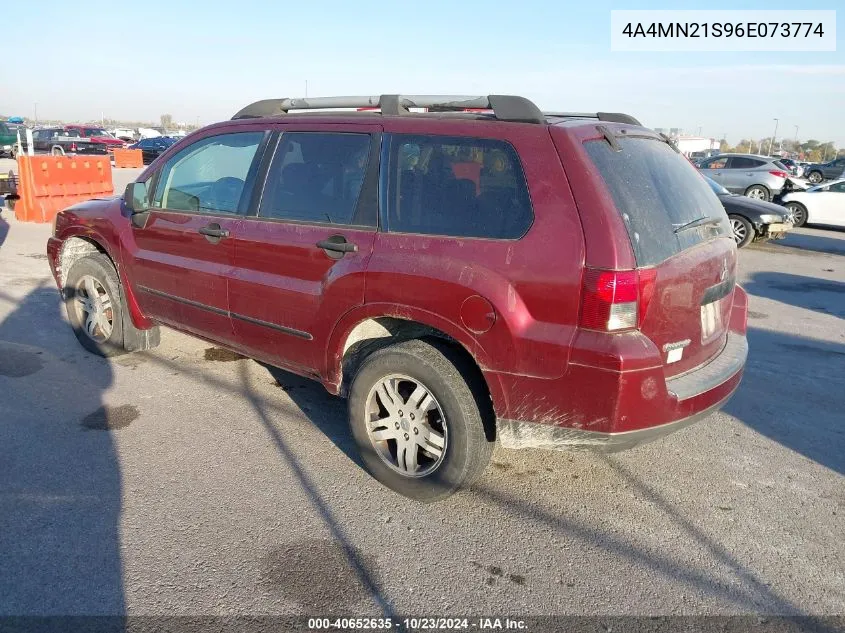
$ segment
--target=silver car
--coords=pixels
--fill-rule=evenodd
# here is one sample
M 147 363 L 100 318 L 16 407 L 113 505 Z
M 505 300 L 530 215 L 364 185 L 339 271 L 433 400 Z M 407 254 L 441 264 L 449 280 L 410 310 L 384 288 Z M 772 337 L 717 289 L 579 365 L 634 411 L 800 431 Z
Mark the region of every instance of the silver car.
M 702 161 L 698 165 L 699 170 L 704 174 L 733 193 L 742 194 L 755 199 L 770 201 L 781 192 L 789 175 L 789 169 L 775 158 L 749 154 L 721 154 Z

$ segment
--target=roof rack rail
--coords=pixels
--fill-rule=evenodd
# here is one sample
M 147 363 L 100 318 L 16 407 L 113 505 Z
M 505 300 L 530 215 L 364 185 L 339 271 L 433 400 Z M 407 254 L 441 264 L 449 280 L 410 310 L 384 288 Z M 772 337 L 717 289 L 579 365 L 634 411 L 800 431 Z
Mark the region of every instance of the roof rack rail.
M 585 118 L 598 119 L 599 121 L 610 122 L 623 123 L 640 126 L 642 125 L 639 120 L 630 115 L 622 113 L 610 113 L 606 112 L 588 113 L 564 112 L 545 112 L 545 116 L 567 118 Z
M 383 115 L 409 115 L 412 107 L 425 108 L 433 112 L 462 112 L 469 109 L 492 110 L 495 117 L 503 121 L 545 124 L 547 122 L 545 116 L 533 102 L 523 97 L 510 95 L 466 96 L 432 95 L 395 95 L 268 99 L 255 102 L 245 107 L 235 114 L 232 119 L 258 118 L 285 115 L 291 110 L 348 109 L 378 107 Z

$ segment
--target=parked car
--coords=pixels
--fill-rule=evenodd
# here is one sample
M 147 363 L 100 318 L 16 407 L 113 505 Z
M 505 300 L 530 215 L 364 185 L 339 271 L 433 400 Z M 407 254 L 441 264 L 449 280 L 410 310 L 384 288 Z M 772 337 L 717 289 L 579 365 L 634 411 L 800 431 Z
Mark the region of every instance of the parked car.
M 58 155 L 72 154 L 99 155 L 107 154 L 107 145 L 89 139 L 81 137 L 78 130 L 61 127 L 46 127 L 33 130 L 33 144 L 35 153 Z M 28 147 L 26 136 L 21 134 L 22 149 L 27 153 Z M 13 155 L 18 150 L 13 147 Z
M 170 137 L 157 137 L 155 138 L 143 139 L 136 143 L 129 146 L 129 149 L 139 149 L 142 151 L 143 161 L 145 165 L 151 163 L 168 148 L 178 140 Z
M 786 180 L 790 175 L 788 168 L 776 159 L 770 157 L 747 154 L 723 154 L 700 162 L 698 168 L 706 175 L 733 193 L 741 194 L 759 200 L 770 201 L 781 193 Z
M 0 155 L 12 156 L 14 151 L 13 148 L 17 141 L 17 134 L 4 122 L 0 121 Z
M 91 141 L 105 145 L 107 149 L 124 148 L 128 145 L 126 142 L 113 136 L 107 131 L 100 127 L 81 125 L 69 125 L 65 126 L 67 130 L 75 130 L 79 132 L 80 136 L 91 140 Z
M 782 203 L 792 212 L 796 226 L 803 226 L 807 224 L 820 224 L 845 227 L 845 178 L 813 187 L 805 191 L 791 193 L 784 196 Z
M 825 163 L 817 164 L 810 164 L 806 166 L 805 171 L 806 176 L 809 181 L 814 184 L 818 184 L 824 180 L 831 180 L 845 177 L 845 155 Z
M 798 178 L 802 177 L 804 172 L 804 168 L 796 161 L 792 159 L 786 158 L 776 158 L 777 161 L 786 167 L 787 167 L 790 174 Z
M 759 241 L 767 239 L 782 239 L 793 226 L 791 212 L 779 205 L 731 193 L 725 188 L 706 176 L 703 177 L 719 199 L 728 215 L 731 225 L 734 239 L 738 248 L 743 248 L 753 241 Z
M 348 398 L 350 427 L 366 468 L 385 485 L 412 498 L 431 502 L 469 484 L 484 471 L 497 438 L 505 447 L 623 449 L 659 437 L 702 418 L 723 405 L 740 383 L 746 358 L 747 295 L 736 283 L 737 251 L 727 214 L 710 188 L 673 145 L 626 114 L 546 115 L 524 97 L 411 97 L 387 96 L 263 100 L 174 144 L 117 198 L 88 201 L 58 213 L 47 254 L 76 336 L 85 349 L 106 356 L 158 345 L 157 324 L 165 324 L 272 365 L 321 381 L 328 391 Z M 296 107 L 353 109 L 378 104 L 384 112 L 326 111 L 304 115 L 288 112 Z M 435 116 L 408 112 L 411 106 L 439 110 Z M 459 111 L 471 107 L 491 109 L 492 113 Z
M 114 130 L 108 131 L 111 135 L 120 140 L 124 141 L 128 143 L 134 143 L 136 139 L 136 133 L 133 129 L 125 128 L 115 128 Z

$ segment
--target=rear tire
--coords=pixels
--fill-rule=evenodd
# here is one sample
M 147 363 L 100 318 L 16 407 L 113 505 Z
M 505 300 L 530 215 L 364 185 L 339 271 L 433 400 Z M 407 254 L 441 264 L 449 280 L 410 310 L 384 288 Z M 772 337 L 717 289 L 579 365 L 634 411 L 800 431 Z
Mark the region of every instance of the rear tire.
M 744 194 L 747 197 L 754 199 L 762 200 L 767 202 L 771 201 L 771 194 L 769 190 L 764 186 L 760 185 L 754 185 L 748 188 L 747 188 Z
M 350 427 L 365 467 L 372 476 L 389 488 L 407 497 L 423 502 L 440 500 L 471 484 L 483 473 L 491 457 L 495 440 L 485 432 L 485 416 L 479 386 L 474 384 L 472 366 L 450 348 L 437 342 L 414 339 L 389 346 L 373 353 L 363 361 L 351 384 L 348 403 Z
M 807 178 L 811 183 L 816 184 L 822 182 L 823 178 L 823 174 L 819 171 L 812 171 L 808 174 Z
M 794 227 L 802 227 L 807 223 L 808 213 L 806 207 L 798 202 L 788 202 L 785 206 L 792 211 L 793 217 L 793 223 Z
M 731 214 L 729 217 L 732 229 L 734 239 L 738 248 L 743 248 L 756 238 L 756 233 L 752 224 L 745 218 L 741 216 Z
M 75 262 L 68 273 L 63 291 L 68 318 L 75 335 L 82 346 L 91 353 L 105 357 L 117 356 L 127 352 L 153 348 L 159 344 L 160 334 L 158 326 L 147 330 L 140 330 L 133 325 L 129 316 L 120 282 L 112 263 L 106 255 L 98 253 L 84 257 Z

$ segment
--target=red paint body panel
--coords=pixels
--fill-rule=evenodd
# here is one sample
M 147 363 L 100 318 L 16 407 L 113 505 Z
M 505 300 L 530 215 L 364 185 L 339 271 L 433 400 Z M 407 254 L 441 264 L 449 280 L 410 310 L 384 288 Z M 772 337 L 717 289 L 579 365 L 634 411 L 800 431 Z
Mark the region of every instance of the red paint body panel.
M 725 346 L 727 332 L 745 335 L 748 297 L 738 286 L 720 300 L 721 327 L 710 341 L 699 339 L 702 294 L 736 271 L 736 250 L 728 240 L 714 239 L 684 251 L 656 266 L 653 297 L 638 329 L 622 333 L 597 332 L 578 327 L 584 266 L 609 270 L 634 270 L 637 265 L 626 230 L 612 199 L 583 148 L 584 141 L 601 137 L 594 122 L 553 126 L 416 116 L 383 117 L 379 115 L 293 116 L 274 119 L 226 122 L 208 127 L 181 140 L 138 178 L 143 181 L 185 146 L 207 136 L 237 130 L 375 131 L 494 138 L 512 143 L 521 160 L 534 211 L 534 222 L 523 237 L 512 241 L 388 233 L 372 229 L 263 220 L 255 217 L 211 217 L 155 211 L 144 228 L 133 228 L 119 202 L 87 203 L 62 212 L 56 238 L 47 244 L 53 273 L 63 240 L 81 234 L 97 241 L 112 255 L 124 284 L 134 323 L 142 328 L 156 320 L 301 374 L 319 378 L 333 394 L 340 391 L 342 357 L 348 335 L 361 321 L 385 316 L 417 322 L 443 332 L 469 352 L 482 370 L 498 417 L 606 433 L 630 431 L 681 420 L 724 400 L 739 385 L 741 369 L 703 393 L 678 401 L 666 386 L 671 377 L 702 367 Z M 358 245 L 358 251 L 333 260 L 315 243 L 337 234 Z M 212 221 L 230 230 L 231 237 L 212 245 L 196 230 Z M 664 345 L 690 338 L 681 359 L 669 363 Z M 206 306 L 202 310 L 139 290 L 141 286 Z M 455 174 L 479 184 L 476 164 L 454 166 Z M 642 128 L 606 123 L 612 130 L 654 135 Z

